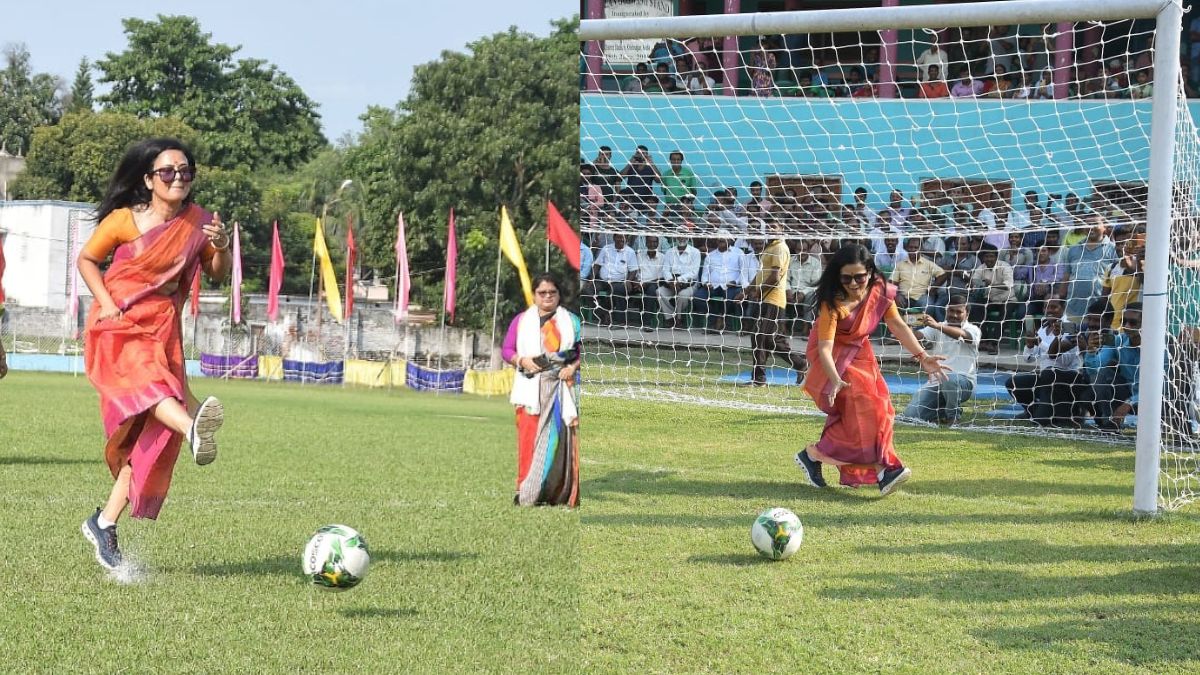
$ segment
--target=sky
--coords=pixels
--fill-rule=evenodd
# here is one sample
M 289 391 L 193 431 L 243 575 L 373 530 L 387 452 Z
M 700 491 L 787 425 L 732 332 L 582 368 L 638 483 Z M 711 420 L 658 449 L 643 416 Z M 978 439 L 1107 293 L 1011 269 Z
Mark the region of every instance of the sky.
M 131 17 L 152 20 L 159 14 L 183 14 L 196 17 L 211 41 L 243 47 L 233 58 L 265 58 L 291 77 L 319 106 L 324 132 L 330 142 L 363 129 L 359 118 L 370 105 L 394 106 L 407 95 L 413 67 L 437 59 L 443 50 L 464 51 L 467 43 L 514 26 L 541 37 L 550 34 L 550 20 L 570 16 L 578 11 L 578 0 L 343 0 L 336 2 L 305 0 L 207 0 L 200 2 L 135 2 L 128 0 L 0 0 L 0 47 L 23 42 L 29 50 L 34 72 L 47 72 L 64 78 L 68 89 L 83 56 L 94 62 L 109 52 L 123 52 L 127 44 L 120 19 Z M 104 90 L 97 82 L 97 94 Z

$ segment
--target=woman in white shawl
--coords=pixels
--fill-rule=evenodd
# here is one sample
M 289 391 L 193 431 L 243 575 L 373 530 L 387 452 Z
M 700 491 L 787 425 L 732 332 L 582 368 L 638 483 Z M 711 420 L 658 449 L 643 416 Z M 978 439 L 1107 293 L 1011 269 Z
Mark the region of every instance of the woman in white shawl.
M 580 361 L 580 318 L 560 306 L 561 286 L 556 277 L 548 273 L 538 275 L 533 281 L 535 305 L 513 318 L 502 348 L 503 358 L 517 369 L 510 400 L 515 405 L 518 434 L 518 467 L 516 503 L 520 505 L 564 505 L 573 507 L 578 505 L 578 413 L 574 380 Z

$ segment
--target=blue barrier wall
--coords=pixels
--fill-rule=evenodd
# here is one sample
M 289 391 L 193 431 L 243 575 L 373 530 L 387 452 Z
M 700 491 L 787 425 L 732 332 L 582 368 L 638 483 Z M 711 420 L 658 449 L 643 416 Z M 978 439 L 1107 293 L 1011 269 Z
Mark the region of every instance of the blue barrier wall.
M 917 100 L 885 100 L 662 96 L 581 94 L 581 155 L 589 162 L 602 144 L 614 149 L 613 164 L 620 170 L 637 145 L 647 145 L 660 169 L 668 170 L 667 153 L 677 149 L 685 153 L 685 164 L 695 171 L 703 186 L 697 201 L 705 204 L 714 190 L 727 186 L 738 187 L 740 199 L 746 199 L 746 185 L 769 174 L 842 174 L 844 202 L 855 186 L 867 186 L 872 204 L 880 208 L 893 186 L 908 195 L 917 194 L 920 181 L 925 178 L 1012 179 L 1015 191 L 1088 194 L 1095 180 L 1144 180 L 1148 177 L 1150 101 L 1074 101 L 1052 102 Z M 1194 118 L 1198 104 L 1191 104 Z

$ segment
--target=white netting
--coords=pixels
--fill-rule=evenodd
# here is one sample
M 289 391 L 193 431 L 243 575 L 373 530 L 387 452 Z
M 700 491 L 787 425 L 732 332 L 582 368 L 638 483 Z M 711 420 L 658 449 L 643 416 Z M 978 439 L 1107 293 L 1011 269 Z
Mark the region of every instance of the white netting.
M 948 389 L 930 394 L 907 353 L 883 327 L 873 339 L 898 412 L 931 423 L 1132 443 L 1138 401 L 1136 369 L 1128 367 L 1135 314 L 1123 308 L 1140 300 L 1146 222 L 1155 20 L 1149 20 L 898 31 L 893 54 L 889 35 L 879 32 L 742 37 L 733 51 L 724 37 L 657 41 L 642 65 L 606 60 L 602 46 L 584 42 L 581 105 L 582 231 L 595 263 L 583 301 L 590 378 L 601 393 L 800 413 L 816 412 L 777 340 L 763 331 L 776 327 L 802 357 L 811 326 L 816 282 L 833 250 L 856 241 L 872 249 L 877 268 L 900 283 L 904 317 L 915 326 L 925 313 L 944 323 L 949 296 L 963 295 L 968 319 L 981 330 L 975 386 L 958 410 Z M 1166 396 L 1164 410 L 1162 505 L 1172 508 L 1193 499 L 1200 482 L 1197 464 L 1197 354 L 1200 294 L 1200 150 L 1183 83 L 1179 99 Z M 764 246 L 782 237 L 791 251 L 785 308 L 778 324 L 756 319 L 764 310 L 750 295 Z M 929 64 L 976 76 L 941 87 L 925 70 Z M 906 239 L 919 242 L 916 260 L 903 261 Z M 987 267 L 989 245 L 996 247 L 996 267 Z

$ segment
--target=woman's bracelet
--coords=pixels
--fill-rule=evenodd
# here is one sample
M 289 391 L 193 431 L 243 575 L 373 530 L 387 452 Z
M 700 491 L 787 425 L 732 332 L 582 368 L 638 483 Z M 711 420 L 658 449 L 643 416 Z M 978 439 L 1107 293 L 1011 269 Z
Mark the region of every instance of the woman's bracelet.
M 210 245 L 217 251 L 225 251 L 229 249 L 231 243 L 230 238 L 226 237 L 224 246 L 216 246 L 214 242 L 210 240 Z
M 929 355 L 926 351 L 911 355 L 913 360 L 919 363 L 923 362 L 925 359 L 929 358 Z

